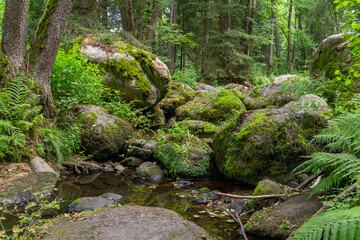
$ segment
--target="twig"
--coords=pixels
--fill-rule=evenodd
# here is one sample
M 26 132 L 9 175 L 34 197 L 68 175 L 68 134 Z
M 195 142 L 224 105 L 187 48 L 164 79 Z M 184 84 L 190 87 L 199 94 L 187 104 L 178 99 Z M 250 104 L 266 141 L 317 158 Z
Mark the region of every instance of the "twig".
M 283 194 L 271 195 L 267 195 L 251 196 L 236 195 L 224 193 L 218 192 L 213 192 L 216 194 L 221 196 L 225 196 L 234 198 L 247 199 L 255 199 L 272 198 L 283 198 L 288 196 L 288 194 Z
M 228 209 L 223 209 L 240 225 L 241 229 L 241 234 L 244 238 L 245 240 L 249 240 L 248 239 L 245 232 L 244 227 L 242 223 L 238 214 L 241 212 L 237 212 L 235 217 Z
M 320 175 L 316 180 L 314 184 L 311 186 L 310 185 L 310 189 L 314 189 L 320 182 L 322 178 L 322 175 Z
M 294 189 L 297 191 L 301 189 L 310 183 L 315 177 L 314 173 L 313 175 L 312 175 L 309 177 L 298 186 Z

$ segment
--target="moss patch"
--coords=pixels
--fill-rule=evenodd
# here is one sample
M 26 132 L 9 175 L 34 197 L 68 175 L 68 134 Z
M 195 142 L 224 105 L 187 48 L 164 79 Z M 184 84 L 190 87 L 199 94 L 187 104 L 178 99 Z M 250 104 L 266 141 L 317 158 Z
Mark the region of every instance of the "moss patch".
M 214 149 L 218 168 L 228 177 L 247 183 L 255 185 L 259 181 L 267 177 L 275 180 L 279 182 L 286 182 L 293 168 L 304 160 L 299 156 L 310 154 L 314 149 L 314 145 L 308 145 L 309 139 L 317 133 L 325 126 L 326 122 L 325 118 L 318 114 L 312 112 L 298 111 L 282 109 L 273 109 L 271 110 L 259 110 L 252 113 L 240 114 L 239 117 L 233 120 L 226 129 L 217 135 L 214 140 Z

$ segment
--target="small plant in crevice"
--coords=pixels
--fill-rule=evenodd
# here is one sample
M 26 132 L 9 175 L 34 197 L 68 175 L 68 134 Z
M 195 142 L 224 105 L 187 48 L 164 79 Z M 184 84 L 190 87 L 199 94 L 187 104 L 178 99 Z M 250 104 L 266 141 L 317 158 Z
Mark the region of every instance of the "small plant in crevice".
M 19 77 L 11 80 L 5 88 L 0 91 L 0 157 L 7 157 L 13 160 L 20 160 L 22 149 L 27 145 L 27 137 L 34 128 L 43 118 L 41 111 L 42 107 L 38 105 L 38 96 L 26 85 L 30 82 L 25 76 L 21 75 Z

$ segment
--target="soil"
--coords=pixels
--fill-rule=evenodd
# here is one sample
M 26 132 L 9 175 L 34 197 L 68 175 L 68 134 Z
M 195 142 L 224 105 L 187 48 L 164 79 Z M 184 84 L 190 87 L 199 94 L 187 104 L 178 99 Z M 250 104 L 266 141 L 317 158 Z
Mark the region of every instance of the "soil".
M 0 193 L 14 180 L 18 178 L 22 177 L 32 172 L 32 171 L 28 163 L 6 163 L 0 165 Z

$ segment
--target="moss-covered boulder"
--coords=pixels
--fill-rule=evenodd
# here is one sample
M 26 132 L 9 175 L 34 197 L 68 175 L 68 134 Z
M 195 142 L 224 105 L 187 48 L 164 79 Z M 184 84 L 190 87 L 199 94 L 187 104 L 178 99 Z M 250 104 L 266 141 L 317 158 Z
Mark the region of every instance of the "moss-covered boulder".
M 326 124 L 326 120 L 320 113 L 302 110 L 278 109 L 264 109 L 248 113 L 241 114 L 226 128 L 214 138 L 214 149 L 218 168 L 226 176 L 242 182 L 255 185 L 259 181 L 265 178 L 270 178 L 281 183 L 286 183 L 292 170 L 305 159 L 300 157 L 309 154 L 316 148 L 312 145 L 308 145 L 309 139 L 320 131 Z
M 297 101 L 293 101 L 283 106 L 283 108 L 300 109 L 305 109 L 314 111 L 325 112 L 329 112 L 330 108 L 325 99 L 313 94 L 306 94 L 308 95 L 301 96 Z
M 158 107 L 163 110 L 166 117 L 170 117 L 174 115 L 175 115 L 175 110 L 179 107 L 192 100 L 193 100 L 194 96 L 195 96 L 195 92 L 191 87 L 186 84 L 174 81 L 171 82 L 171 87 L 166 97 L 157 104 Z
M 222 128 L 221 126 L 217 126 L 211 123 L 205 121 L 195 120 L 185 120 L 173 125 L 172 127 L 173 129 L 177 127 L 181 128 L 185 128 L 189 129 L 190 133 L 200 138 L 213 138 L 216 134 L 220 132 Z
M 161 163 L 171 176 L 176 177 L 192 178 L 193 177 L 201 177 L 209 174 L 211 164 L 212 154 L 212 150 L 205 142 L 194 136 L 189 134 L 175 133 L 171 134 L 165 134 L 161 135 L 159 141 L 157 145 L 154 149 L 154 157 Z
M 186 120 L 184 119 L 199 120 L 206 121 L 212 123 L 217 124 L 221 122 L 225 122 L 230 120 L 237 116 L 238 114 L 246 111 L 245 107 L 239 98 L 236 94 L 229 90 L 223 90 L 221 91 L 211 91 L 204 95 L 180 107 L 176 111 L 176 115 L 178 120 Z
M 107 110 L 96 106 L 79 106 L 77 110 L 78 117 L 78 121 L 82 126 L 80 134 L 82 148 L 88 153 L 94 156 L 95 159 L 100 160 L 105 160 L 109 158 L 125 152 L 127 145 L 127 140 L 131 137 L 133 129 L 131 125 L 128 121 L 109 114 Z
M 309 65 L 310 73 L 314 76 L 318 76 L 323 74 L 327 77 L 331 78 L 335 76 L 335 71 L 338 70 L 344 72 L 352 67 L 353 62 L 350 51 L 347 47 L 347 41 L 344 37 L 342 32 L 342 34 L 333 35 L 325 39 L 321 42 L 319 46 L 314 53 Z
M 254 191 L 253 196 L 266 195 L 273 195 L 284 194 L 288 193 L 286 191 L 280 184 L 269 179 L 264 179 L 259 182 L 256 187 Z M 261 209 L 264 207 L 268 207 L 278 202 L 278 199 L 274 198 L 272 199 L 258 199 L 250 200 L 247 207 L 250 209 Z
M 144 162 L 136 169 L 136 173 L 138 177 L 142 180 L 145 180 L 153 182 L 159 182 L 163 180 L 164 178 L 164 173 L 162 169 L 154 162 Z
M 90 59 L 90 61 L 100 64 L 106 71 L 105 80 L 106 84 L 113 89 L 120 90 L 125 101 L 130 101 L 137 100 L 136 104 L 140 107 L 147 107 L 155 105 L 164 98 L 168 91 L 170 86 L 170 75 L 167 66 L 154 55 L 146 51 L 142 50 L 121 42 L 108 42 L 104 43 L 97 38 L 85 38 L 77 40 L 82 43 L 81 52 Z

